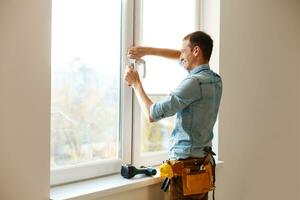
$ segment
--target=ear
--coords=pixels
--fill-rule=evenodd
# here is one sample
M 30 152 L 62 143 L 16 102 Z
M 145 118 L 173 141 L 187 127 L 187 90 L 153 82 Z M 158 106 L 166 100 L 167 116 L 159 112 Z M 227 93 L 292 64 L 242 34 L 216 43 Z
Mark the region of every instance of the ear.
M 200 54 L 202 54 L 201 48 L 199 46 L 195 46 L 193 49 L 193 53 L 195 57 L 196 55 L 196 57 Z

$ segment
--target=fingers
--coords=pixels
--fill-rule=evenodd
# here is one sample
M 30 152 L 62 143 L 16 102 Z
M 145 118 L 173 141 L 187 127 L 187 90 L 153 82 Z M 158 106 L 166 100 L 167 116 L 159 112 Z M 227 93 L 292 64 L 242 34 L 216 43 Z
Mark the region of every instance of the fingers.
M 128 71 L 132 70 L 132 67 L 129 65 L 127 65 L 125 69 L 125 73 L 130 72 Z
M 135 53 L 136 49 L 135 51 L 136 48 L 134 47 L 130 47 L 132 48 L 129 48 L 127 53 L 130 54 L 131 54 Z
M 137 58 L 136 53 L 137 55 L 136 48 L 134 47 L 130 48 L 129 48 L 127 53 L 127 57 L 133 59 Z
M 131 78 L 130 80 L 130 71 L 133 70 L 129 67 L 131 66 L 127 66 L 124 73 L 124 79 L 129 87 L 131 85 L 130 82 Z
M 127 85 L 130 86 L 131 86 L 132 82 L 128 74 L 125 74 L 124 77 L 124 79 Z
M 129 77 L 133 79 L 137 77 L 135 76 L 138 76 L 138 72 L 130 67 L 131 66 L 127 66 L 125 70 L 125 72 L 124 76 Z
M 138 59 L 144 56 L 144 54 L 143 49 L 145 48 L 138 46 L 134 47 L 132 47 L 128 49 L 127 53 L 127 57 L 133 59 Z
M 132 69 L 129 65 L 127 65 L 125 71 L 124 75 L 124 79 L 126 82 L 128 86 L 130 86 L 135 82 L 138 80 L 138 75 L 136 71 Z

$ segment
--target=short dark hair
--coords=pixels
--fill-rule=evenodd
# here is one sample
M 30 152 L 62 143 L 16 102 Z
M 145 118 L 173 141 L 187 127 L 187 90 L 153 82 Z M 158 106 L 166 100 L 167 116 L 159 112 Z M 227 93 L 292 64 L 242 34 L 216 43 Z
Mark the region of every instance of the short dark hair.
M 191 49 L 192 49 L 196 46 L 199 46 L 201 49 L 203 53 L 203 56 L 208 62 L 210 59 L 213 47 L 213 41 L 210 36 L 206 33 L 202 31 L 197 31 L 189 34 L 184 37 L 183 40 L 189 40 Z

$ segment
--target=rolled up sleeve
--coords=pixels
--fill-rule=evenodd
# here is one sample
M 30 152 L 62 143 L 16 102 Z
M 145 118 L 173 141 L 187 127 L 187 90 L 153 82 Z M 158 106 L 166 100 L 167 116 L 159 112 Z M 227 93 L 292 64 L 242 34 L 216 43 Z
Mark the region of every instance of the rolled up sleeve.
M 172 116 L 192 103 L 197 100 L 201 97 L 201 88 L 198 83 L 197 79 L 190 77 L 185 79 L 184 79 L 176 89 L 169 95 L 162 100 L 155 103 L 151 105 L 150 110 L 150 114 L 154 122 L 164 118 Z

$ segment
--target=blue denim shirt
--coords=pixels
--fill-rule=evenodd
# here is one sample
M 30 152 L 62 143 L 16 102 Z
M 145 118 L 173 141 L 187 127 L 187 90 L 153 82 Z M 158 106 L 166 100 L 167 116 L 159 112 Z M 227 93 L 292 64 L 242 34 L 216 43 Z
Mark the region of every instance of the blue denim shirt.
M 171 137 L 170 151 L 169 158 L 173 160 L 182 159 L 189 157 L 203 157 L 207 154 L 204 151 L 204 147 L 212 147 L 213 129 L 218 113 L 222 91 L 222 81 L 219 75 L 218 75 L 210 69 L 208 64 L 202 64 L 190 71 L 189 75 L 185 78 L 173 92 L 164 99 L 153 104 L 150 108 L 150 114 L 154 121 L 156 121 L 176 114 L 176 124 Z

